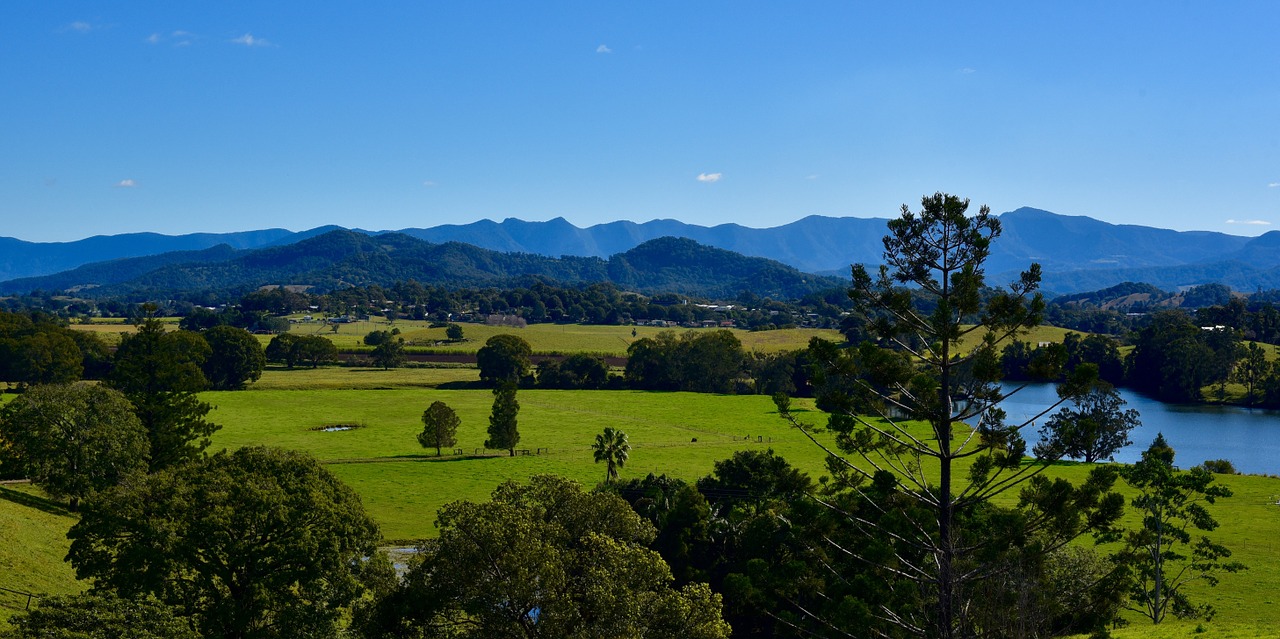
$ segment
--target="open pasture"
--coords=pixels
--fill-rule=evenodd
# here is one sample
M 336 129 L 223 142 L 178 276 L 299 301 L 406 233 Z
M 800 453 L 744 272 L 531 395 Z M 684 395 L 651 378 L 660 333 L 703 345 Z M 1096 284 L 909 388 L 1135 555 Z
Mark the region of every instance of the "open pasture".
M 444 352 L 473 353 L 483 346 L 486 340 L 497 334 L 515 334 L 525 339 L 536 353 L 557 353 L 566 354 L 583 352 L 624 357 L 629 345 L 637 339 L 655 336 L 662 331 L 717 330 L 713 329 L 662 328 L 649 326 L 618 326 L 544 323 L 529 325 L 523 328 L 467 323 L 461 324 L 465 340 L 458 342 L 448 342 L 444 327 L 430 328 L 428 321 L 398 320 L 393 325 L 380 317 L 369 321 L 338 324 L 336 333 L 329 325 L 318 322 L 292 324 L 290 331 L 299 334 L 316 334 L 326 336 L 340 349 L 364 349 L 363 337 L 371 331 L 398 328 L 409 346 Z M 784 329 L 754 332 L 740 329 L 730 329 L 742 342 L 746 351 L 773 352 L 806 348 L 811 337 L 816 336 L 831 340 L 843 340 L 839 331 L 822 329 Z M 267 344 L 271 336 L 263 335 L 258 338 Z
M 205 394 L 206 399 L 217 407 L 210 417 L 224 428 L 214 435 L 213 449 L 262 444 L 304 450 L 331 464 L 331 469 L 358 490 L 388 539 L 413 539 L 432 536 L 435 510 L 455 499 L 483 500 L 502 480 L 542 473 L 560 474 L 593 486 L 604 478 L 604 467 L 593 462 L 590 445 L 606 425 L 628 432 L 633 450 L 621 477 L 642 477 L 651 472 L 692 480 L 710 473 L 713 463 L 743 448 L 773 448 L 791 462 L 816 475 L 822 468 L 822 453 L 779 418 L 768 396 L 723 396 L 676 393 L 528 390 L 519 391 L 521 448 L 532 454 L 510 458 L 505 451 L 482 451 L 493 397 L 488 390 L 264 391 Z M 422 412 L 432 401 L 443 401 L 456 410 L 462 422 L 456 447 L 465 450 L 461 459 L 444 450 L 448 459 L 435 459 L 435 449 L 425 450 L 416 442 Z M 354 430 L 327 432 L 318 429 L 337 424 L 358 424 Z

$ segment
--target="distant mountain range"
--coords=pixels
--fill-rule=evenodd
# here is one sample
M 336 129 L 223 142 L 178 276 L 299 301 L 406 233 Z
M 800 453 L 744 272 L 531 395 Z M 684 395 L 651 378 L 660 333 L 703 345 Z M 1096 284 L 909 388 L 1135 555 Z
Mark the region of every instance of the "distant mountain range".
M 678 293 L 711 298 L 732 297 L 745 290 L 781 299 L 791 299 L 842 285 L 841 279 L 807 274 L 773 260 L 747 256 L 700 244 L 689 239 L 668 237 L 651 240 L 609 258 L 566 256 L 555 258 L 527 253 L 499 252 L 457 242 L 433 243 L 396 232 L 372 235 L 341 229 L 282 246 L 239 250 L 222 245 L 199 251 L 187 251 L 94 263 L 53 275 L 17 279 L 0 283 L 0 293 L 10 294 L 36 290 L 71 290 L 90 297 L 175 295 L 202 292 L 242 293 L 266 285 L 307 285 L 329 290 L 349 285 L 386 285 L 410 280 L 439 285 L 468 286 L 508 286 L 538 277 L 566 284 L 611 282 L 629 290 Z
M 1028 207 L 1002 214 L 1003 236 L 993 244 L 987 270 L 994 284 L 1009 280 L 1033 261 L 1042 264 L 1046 291 L 1069 293 L 1100 289 L 1126 281 L 1145 282 L 1166 289 L 1217 282 L 1245 292 L 1260 288 L 1280 288 L 1280 230 L 1254 238 L 1210 232 L 1183 232 L 1133 225 L 1117 225 L 1082 216 L 1064 216 Z M 602 265 L 654 238 L 677 237 L 744 255 L 770 259 L 802 272 L 834 275 L 844 280 L 852 263 L 878 264 L 881 258 L 886 219 L 809 217 L 779 227 L 756 229 L 733 224 L 704 227 L 667 219 L 638 223 L 622 221 L 579 228 L 560 218 L 540 223 L 512 219 L 389 231 L 353 231 L 352 235 L 376 238 L 385 246 L 400 246 L 404 237 L 424 240 L 434 247 L 457 242 L 500 254 L 511 253 L 567 258 L 557 266 L 541 265 L 528 275 L 568 269 L 583 282 L 592 275 L 572 258 L 595 258 Z M 249 259 L 243 252 L 287 247 L 340 229 L 330 226 L 297 233 L 278 228 L 239 233 L 172 236 L 145 234 L 101 236 L 65 243 L 33 243 L 0 237 L 0 290 L 17 291 L 36 287 L 55 290 L 89 284 L 117 286 L 136 278 L 178 282 L 173 273 L 196 264 L 206 272 L 229 260 Z M 449 274 L 450 281 L 490 281 L 519 274 L 498 271 L 470 270 L 471 275 Z M 400 260 L 387 257 L 390 266 Z M 58 273 L 56 278 L 35 278 Z

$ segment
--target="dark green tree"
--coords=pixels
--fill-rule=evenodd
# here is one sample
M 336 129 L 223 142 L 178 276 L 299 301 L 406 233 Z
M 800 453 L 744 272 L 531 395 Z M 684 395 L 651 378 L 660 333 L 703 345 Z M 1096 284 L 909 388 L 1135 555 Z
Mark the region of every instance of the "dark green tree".
M 30 388 L 0 411 L 0 438 L 11 444 L 29 478 L 53 497 L 68 499 L 71 510 L 76 510 L 80 501 L 94 492 L 119 484 L 127 477 L 147 471 L 148 446 L 147 433 L 133 412 L 133 407 L 120 392 L 98 385 L 82 383 L 73 385 L 47 385 Z
M 292 346 L 295 361 L 308 364 L 314 369 L 323 364 L 327 364 L 337 361 L 338 355 L 336 346 L 328 339 L 319 335 L 306 335 L 298 337 Z
M 1036 457 L 1050 459 L 1062 457 L 1082 460 L 1087 463 L 1093 463 L 1102 459 L 1112 459 L 1116 451 L 1130 444 L 1129 433 L 1140 424 L 1139 413 L 1134 409 L 1124 410 L 1125 401 L 1111 384 L 1100 381 L 1091 386 L 1088 392 L 1073 399 L 1073 407 L 1065 407 L 1048 419 L 1039 431 L 1040 441 L 1035 448 Z
M 1250 342 L 1247 347 L 1243 349 L 1241 358 L 1237 361 L 1231 376 L 1231 380 L 1246 386 L 1246 404 L 1250 406 L 1254 405 L 1258 398 L 1258 391 L 1263 385 L 1266 377 L 1270 371 L 1271 366 L 1267 361 L 1265 350 L 1255 342 Z
M 388 339 L 378 344 L 371 353 L 371 358 L 375 365 L 380 366 L 386 370 L 393 368 L 397 368 L 403 365 L 407 359 L 403 338 L 396 337 Z
M 446 328 L 446 337 L 452 341 L 460 341 L 464 339 L 464 334 L 463 327 L 457 324 L 449 323 Z
M 442 401 L 434 401 L 424 412 L 421 418 L 425 428 L 417 437 L 419 444 L 425 448 L 434 447 L 437 451 L 437 456 L 441 456 L 441 448 L 454 446 L 457 442 L 456 435 L 460 420 L 455 411 Z
M 495 384 L 505 382 L 518 383 L 529 369 L 532 350 L 528 343 L 517 335 L 501 334 L 490 337 L 484 346 L 477 351 L 477 359 L 481 380 Z
M 202 370 L 214 390 L 242 390 L 247 384 L 259 379 L 265 366 L 266 359 L 262 345 L 255 336 L 245 329 L 222 325 L 210 329 L 201 334 L 209 345 L 210 353 L 203 363 Z
M 209 345 L 199 335 L 186 331 L 168 333 L 157 319 L 149 318 L 141 323 L 136 334 L 124 336 L 117 351 L 114 365 L 107 384 L 123 393 L 134 406 L 135 413 L 147 432 L 150 445 L 150 469 L 154 471 L 199 457 L 210 442 L 208 437 L 220 427 L 205 419 L 212 405 L 200 400 L 196 394 L 208 385 L 200 366 L 209 355 Z
M 598 434 L 592 448 L 595 463 L 606 462 L 606 483 L 616 481 L 618 477 L 618 470 L 624 466 L 628 460 L 631 447 L 626 433 L 611 427 L 606 427 L 602 433 Z
M 1052 459 L 1024 466 L 1025 441 L 1020 431 L 1057 405 L 1024 422 L 1008 424 L 997 404 L 1007 396 L 996 383 L 1002 375 L 999 346 L 1039 323 L 1044 303 L 1037 292 L 1040 270 L 1035 264 L 1005 291 L 985 290 L 983 267 L 1001 225 L 985 206 L 974 216 L 967 216 L 969 201 L 939 193 L 924 197 L 918 214 L 903 206 L 901 217 L 888 222 L 883 264 L 875 278 L 859 265 L 853 267 L 853 284 L 849 294 L 875 342 L 865 341 L 856 349 L 816 348 L 811 351 L 820 365 L 814 386 L 823 390 L 819 404 L 831 412 L 828 423 L 840 452 L 862 459 L 855 465 L 815 438 L 831 456 L 835 482 L 865 493 L 868 481 L 879 486 L 876 500 L 864 498 L 863 503 L 892 502 L 899 514 L 890 519 L 850 514 L 845 522 L 877 543 L 846 549 L 882 570 L 884 579 L 897 580 L 894 590 L 913 586 L 925 595 L 924 604 L 873 613 L 903 632 L 945 638 L 981 632 L 969 612 L 974 583 L 990 576 L 987 558 L 1012 546 L 1034 547 L 1039 554 L 1061 547 L 1088 529 L 1109 526 L 1122 510 L 1122 498 L 1109 492 L 1114 472 L 1102 467 L 1082 487 L 1038 475 Z M 993 507 L 993 498 L 1021 486 L 1019 507 L 1006 511 Z M 805 428 L 793 415 L 785 414 L 794 424 Z
M 42 597 L 35 608 L 18 614 L 10 620 L 13 628 L 0 633 L 0 639 L 162 639 L 200 639 L 200 635 L 173 609 L 150 598 L 122 599 L 110 593 Z
M 1139 493 L 1130 502 L 1142 517 L 1140 528 L 1128 533 L 1126 547 L 1122 554 L 1123 565 L 1129 569 L 1132 582 L 1128 607 L 1159 624 L 1170 613 L 1179 618 L 1212 618 L 1215 609 L 1209 604 L 1196 604 L 1190 598 L 1185 587 L 1199 580 L 1210 586 L 1217 586 L 1219 572 L 1237 572 L 1246 568 L 1238 562 L 1227 561 L 1232 552 L 1203 534 L 1193 540 L 1194 531 L 1212 531 L 1219 525 L 1205 505 L 1233 495 L 1229 488 L 1216 483 L 1211 473 L 1203 467 L 1197 466 L 1188 471 L 1178 471 L 1173 464 L 1175 452 L 1159 433 L 1140 461 L 1122 471 L 1123 479 Z
M 273 337 L 268 344 L 264 352 L 266 360 L 270 362 L 276 362 L 285 364 L 291 370 L 299 360 L 295 346 L 301 336 L 291 333 L 281 333 Z
M 583 492 L 580 486 L 561 477 L 535 475 L 526 486 L 508 482 L 496 489 L 489 503 L 454 502 L 442 508 L 438 516 L 439 538 L 426 541 L 401 585 L 388 596 L 356 615 L 355 625 L 363 637 L 452 637 L 459 639 L 502 637 L 535 637 L 661 639 L 676 637 L 696 639 L 728 639 L 731 630 L 720 615 L 721 599 L 702 583 L 673 588 L 671 572 L 658 554 L 645 548 L 655 531 L 621 499 L 612 494 Z
M 484 448 L 495 449 L 507 449 L 511 457 L 515 455 L 515 446 L 520 442 L 520 436 L 517 425 L 517 417 L 519 409 L 519 405 L 516 398 L 517 388 L 514 382 L 502 382 L 493 390 L 494 398 L 488 431 L 489 439 L 485 441 Z
M 149 595 L 189 615 L 204 636 L 234 639 L 333 636 L 347 606 L 362 595 L 365 565 L 361 559 L 375 554 L 379 529 L 364 511 L 357 495 L 306 453 L 266 448 L 243 448 L 231 453 L 224 452 L 150 475 L 143 480 L 100 492 L 86 502 L 83 517 L 67 533 L 72 545 L 67 556 L 80 579 L 93 579 L 94 592 L 112 592 L 128 600 Z

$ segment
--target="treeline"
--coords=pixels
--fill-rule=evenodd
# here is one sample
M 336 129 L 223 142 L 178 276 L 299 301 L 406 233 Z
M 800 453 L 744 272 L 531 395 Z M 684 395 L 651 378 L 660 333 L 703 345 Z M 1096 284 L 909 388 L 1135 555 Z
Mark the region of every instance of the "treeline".
M 788 351 L 766 354 L 746 352 L 733 332 L 724 330 L 682 332 L 663 331 L 655 337 L 636 340 L 629 347 L 626 367 L 622 375 L 612 374 L 602 355 L 574 354 L 560 360 L 547 359 L 533 367 L 530 361 L 531 347 L 518 335 L 504 334 L 491 337 L 477 353 L 481 381 L 492 384 L 507 381 L 516 382 L 523 386 L 556 389 L 625 389 L 736 394 L 767 394 L 784 393 L 794 396 L 812 396 L 808 350 Z
M 216 325 L 204 330 L 181 330 L 168 333 L 159 321 L 153 318 L 140 321 L 139 334 L 125 335 L 115 353 L 93 333 L 69 328 L 59 319 L 40 313 L 13 313 L 0 311 L 0 381 L 16 385 L 19 389 L 40 384 L 64 384 L 82 380 L 109 380 L 120 362 L 127 362 L 131 351 L 143 340 L 142 334 L 169 345 L 175 357 L 193 364 L 193 387 L 197 390 L 237 390 L 258 379 L 265 365 L 263 348 L 257 339 L 246 330 L 226 325 Z
M 1245 387 L 1244 403 L 1257 406 L 1280 406 L 1280 364 L 1269 359 L 1266 348 L 1254 343 L 1245 344 L 1245 337 L 1255 333 L 1227 324 L 1204 324 L 1208 321 L 1228 319 L 1228 309 L 1244 307 L 1233 302 L 1230 306 L 1203 309 L 1194 317 L 1180 310 L 1166 310 L 1150 314 L 1142 328 L 1126 337 L 1133 348 L 1122 358 L 1119 341 L 1108 336 L 1068 334 L 1063 342 L 1033 346 L 1024 342 L 1011 342 L 1002 351 L 1001 365 L 1006 379 L 1015 380 L 1039 379 L 1038 370 L 1059 366 L 1063 372 L 1053 378 L 1058 382 L 1082 363 L 1096 366 L 1100 377 L 1111 384 L 1130 387 L 1166 401 L 1192 403 L 1208 400 L 1225 401 L 1228 397 L 1228 383 Z M 1267 317 L 1269 305 L 1261 312 L 1236 317 Z
M 836 288 L 810 293 L 797 300 L 776 300 L 745 291 L 728 300 L 670 293 L 641 294 L 629 292 L 610 282 L 562 286 L 544 278 L 524 277 L 508 288 L 481 288 L 423 284 L 410 280 L 387 286 L 351 286 L 324 293 L 312 293 L 282 286 L 259 289 L 240 296 L 195 294 L 182 299 L 156 303 L 158 314 L 184 317 L 184 328 L 200 329 L 223 323 L 253 331 L 280 332 L 288 328 L 283 316 L 298 313 L 341 315 L 382 315 L 392 319 L 458 321 L 462 317 L 481 322 L 488 315 L 514 315 L 530 323 L 578 323 L 611 325 L 659 321 L 681 324 L 709 320 L 734 322 L 736 327 L 754 329 L 786 328 L 800 325 L 835 328 L 850 305 L 842 289 Z M 105 300 L 82 300 L 37 292 L 27 297 L 7 299 L 12 308 L 41 309 L 64 320 L 102 316 L 138 319 L 145 315 L 141 305 Z

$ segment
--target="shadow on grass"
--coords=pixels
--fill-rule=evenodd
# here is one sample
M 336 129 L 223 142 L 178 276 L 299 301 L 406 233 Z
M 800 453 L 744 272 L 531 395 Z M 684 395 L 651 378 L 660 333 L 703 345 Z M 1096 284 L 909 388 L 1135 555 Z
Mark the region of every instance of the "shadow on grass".
M 448 381 L 436 385 L 436 388 L 442 390 L 468 390 L 491 389 L 493 385 L 480 381 Z
M 438 457 L 434 455 L 401 455 L 369 458 L 335 459 L 325 460 L 321 463 L 328 464 L 361 464 L 418 462 L 441 463 L 455 462 L 497 458 L 502 457 L 510 457 L 505 451 L 500 453 L 488 454 L 446 455 Z
M 65 505 L 56 501 L 0 486 L 0 498 L 16 504 L 35 509 L 51 514 L 63 516 L 74 516 L 71 510 Z

